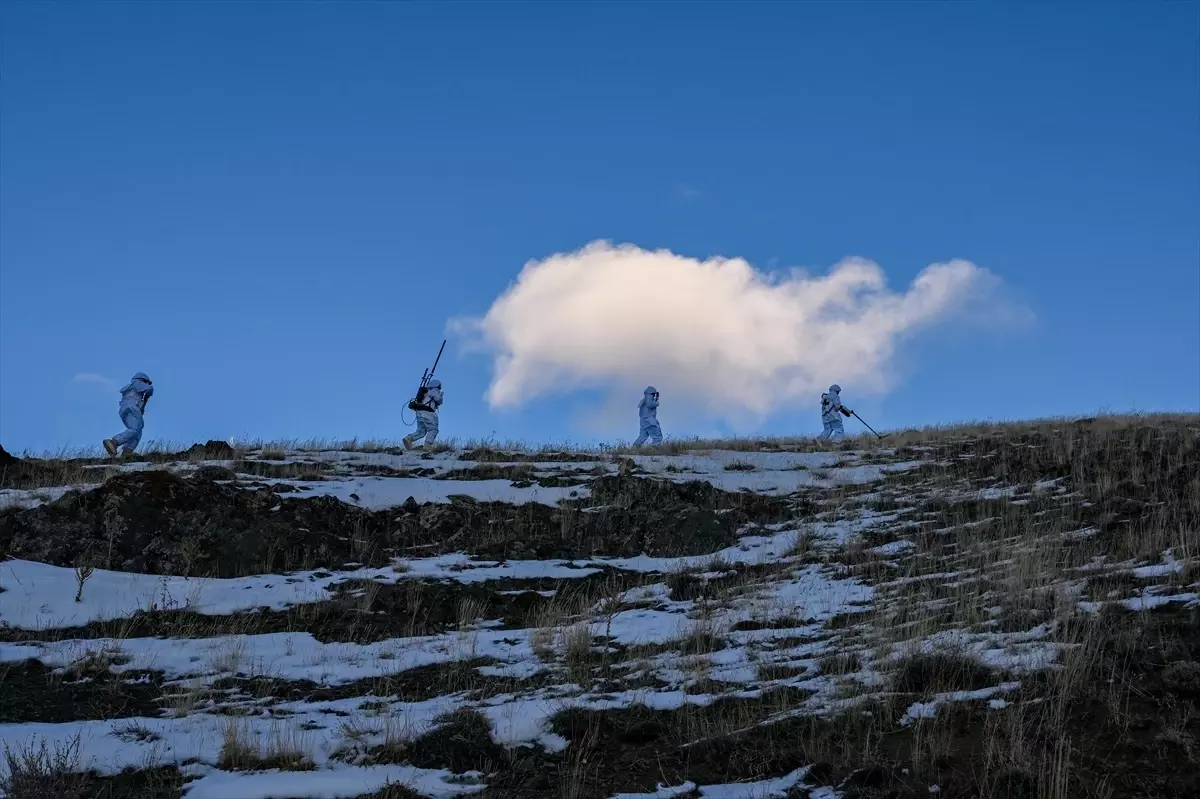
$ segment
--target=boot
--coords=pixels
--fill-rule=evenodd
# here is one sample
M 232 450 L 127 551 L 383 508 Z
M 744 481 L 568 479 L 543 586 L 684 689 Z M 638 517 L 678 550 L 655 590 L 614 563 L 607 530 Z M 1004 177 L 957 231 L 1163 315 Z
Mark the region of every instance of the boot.
M 411 451 L 413 448 L 413 443 L 411 438 L 406 436 L 402 440 L 403 445 L 406 451 Z
M 116 457 L 118 450 L 117 443 L 112 439 L 106 439 L 102 442 L 104 448 L 110 457 Z

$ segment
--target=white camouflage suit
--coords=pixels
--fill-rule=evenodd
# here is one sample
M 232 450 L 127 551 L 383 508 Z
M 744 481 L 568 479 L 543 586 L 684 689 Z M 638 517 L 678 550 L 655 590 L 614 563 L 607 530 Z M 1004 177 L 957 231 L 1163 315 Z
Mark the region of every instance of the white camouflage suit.
M 844 429 L 841 415 L 849 416 L 853 412 L 843 406 L 840 397 L 840 386 L 835 384 L 830 386 L 829 391 L 821 395 L 821 408 L 823 427 L 823 432 L 818 436 L 818 440 L 841 440 L 844 436 Z
M 406 449 L 411 449 L 416 441 L 424 435 L 426 447 L 432 445 L 439 431 L 437 410 L 444 401 L 442 386 L 439 380 L 435 379 L 429 381 L 422 403 L 431 410 L 415 410 L 417 427 L 415 431 L 402 440 Z

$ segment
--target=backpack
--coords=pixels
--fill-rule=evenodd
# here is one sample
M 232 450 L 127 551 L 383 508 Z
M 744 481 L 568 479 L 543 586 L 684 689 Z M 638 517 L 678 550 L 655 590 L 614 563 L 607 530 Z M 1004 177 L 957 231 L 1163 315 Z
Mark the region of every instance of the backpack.
M 432 411 L 432 408 L 425 404 L 424 400 L 428 389 L 426 386 L 421 386 L 418 390 L 416 397 L 408 403 L 408 409 L 415 411 Z

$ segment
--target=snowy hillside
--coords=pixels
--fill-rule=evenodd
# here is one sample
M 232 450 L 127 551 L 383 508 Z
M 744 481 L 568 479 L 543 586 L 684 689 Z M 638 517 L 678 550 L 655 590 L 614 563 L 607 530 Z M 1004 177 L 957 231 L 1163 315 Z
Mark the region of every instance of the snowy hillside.
M 10 799 L 83 796 L 218 799 L 309 797 L 722 797 L 1184 797 L 1200 789 L 1200 418 L 1186 417 L 1012 426 L 900 436 L 890 446 L 813 452 L 810 444 L 732 442 L 730 448 L 648 454 L 470 451 L 236 450 L 221 444 L 116 464 L 100 461 L 15 461 L 0 482 L 0 681 L 0 785 Z

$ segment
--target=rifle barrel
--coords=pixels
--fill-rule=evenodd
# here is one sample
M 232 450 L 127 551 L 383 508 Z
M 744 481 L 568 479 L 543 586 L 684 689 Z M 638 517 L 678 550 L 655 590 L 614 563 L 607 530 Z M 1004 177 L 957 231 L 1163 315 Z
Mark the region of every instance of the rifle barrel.
M 438 364 L 447 340 L 443 340 L 432 368 L 426 368 L 423 372 L 419 388 L 421 389 L 425 388 L 429 380 L 432 378 Z
M 438 364 L 446 343 L 446 340 L 443 341 L 434 362 L 433 367 L 429 371 L 429 375 L 431 378 L 435 371 Z

